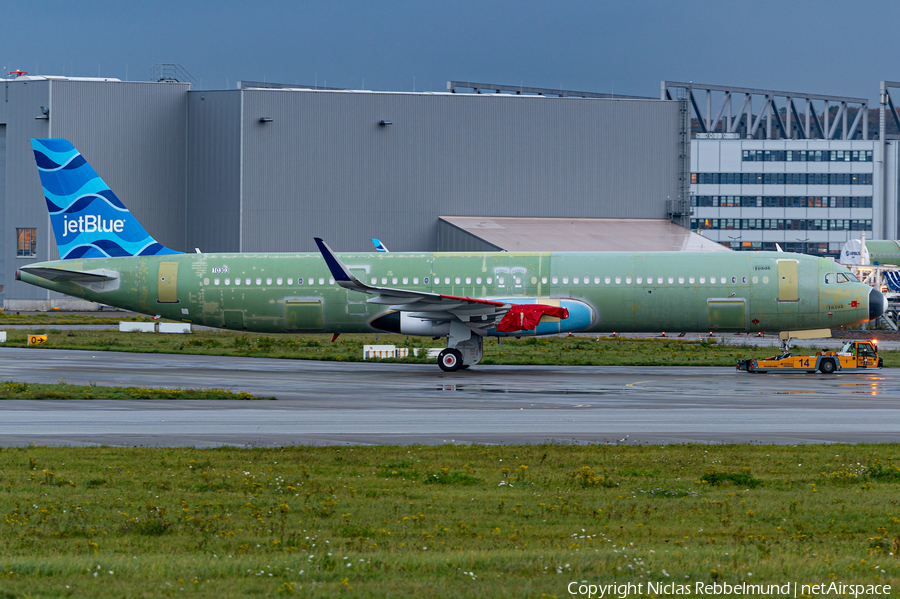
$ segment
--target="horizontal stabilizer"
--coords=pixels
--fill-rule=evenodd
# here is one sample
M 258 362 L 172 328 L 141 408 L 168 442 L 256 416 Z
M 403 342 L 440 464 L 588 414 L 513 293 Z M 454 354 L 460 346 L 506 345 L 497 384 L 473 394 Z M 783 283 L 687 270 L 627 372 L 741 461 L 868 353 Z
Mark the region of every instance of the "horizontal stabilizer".
M 80 271 L 73 271 L 64 269 L 47 267 L 21 267 L 20 271 L 52 281 L 79 282 L 98 282 L 118 279 L 118 276 L 114 273 L 110 273 L 107 271 L 100 272 Z

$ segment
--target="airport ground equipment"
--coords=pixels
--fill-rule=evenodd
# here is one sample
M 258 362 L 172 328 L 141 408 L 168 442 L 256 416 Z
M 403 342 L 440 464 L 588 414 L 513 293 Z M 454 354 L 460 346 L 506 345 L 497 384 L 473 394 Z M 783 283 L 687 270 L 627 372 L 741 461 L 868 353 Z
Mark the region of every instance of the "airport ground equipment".
M 780 372 L 795 372 L 832 374 L 839 371 L 860 371 L 881 368 L 883 364 L 883 359 L 877 355 L 877 340 L 846 341 L 837 352 L 831 351 L 816 352 L 815 356 L 807 356 L 791 355 L 788 351 L 782 355 L 764 359 L 748 359 L 738 360 L 736 369 L 753 373 Z

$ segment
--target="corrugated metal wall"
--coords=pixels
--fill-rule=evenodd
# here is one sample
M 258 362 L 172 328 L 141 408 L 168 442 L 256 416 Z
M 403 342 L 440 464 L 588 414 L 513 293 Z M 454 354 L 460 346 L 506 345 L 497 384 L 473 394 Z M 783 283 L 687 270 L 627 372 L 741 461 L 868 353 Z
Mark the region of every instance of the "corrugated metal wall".
M 6 162 L 6 197 L 2 238 L 5 261 L 5 299 L 44 299 L 60 296 L 32 286 L 13 281 L 12 272 L 18 267 L 34 262 L 59 258 L 30 144 L 30 138 L 59 137 L 71 140 L 119 197 L 160 242 L 177 249 L 185 248 L 186 93 L 188 84 L 170 84 L 65 80 L 20 80 L 0 83 L 0 123 L 6 123 Z M 17 258 L 15 228 L 37 228 L 38 255 L 33 258 Z M 39 118 L 41 105 L 50 110 L 49 119 Z
M 185 234 L 186 212 L 185 191 L 186 187 L 187 95 L 188 83 L 112 82 L 60 80 L 51 82 L 51 137 L 69 139 L 151 235 L 164 245 L 181 251 L 187 249 Z
M 199 248 L 204 252 L 240 252 L 241 108 L 240 92 L 234 91 L 204 91 L 188 93 L 188 130 L 187 243 L 189 248 Z
M 20 81 L 8 82 L 0 81 L 0 122 L 6 123 L 6 186 L 2 241 L 5 266 L 4 298 L 14 297 L 32 299 L 45 299 L 49 297 L 49 291 L 14 281 L 13 273 L 17 268 L 37 261 L 49 259 L 51 245 L 55 253 L 55 245 L 49 225 L 49 219 L 30 143 L 31 137 L 46 137 L 49 132 L 49 120 L 34 118 L 41 115 L 40 106 L 49 107 L 49 83 L 45 81 Z M 16 228 L 37 228 L 37 256 L 33 258 L 16 258 Z
M 438 215 L 665 218 L 665 198 L 677 195 L 678 113 L 675 102 L 471 95 L 275 90 L 244 90 L 231 93 L 242 94 L 242 235 L 244 251 L 313 251 L 313 236 L 324 236 L 338 251 L 370 250 L 369 237 L 378 237 L 395 251 L 426 251 L 438 249 Z

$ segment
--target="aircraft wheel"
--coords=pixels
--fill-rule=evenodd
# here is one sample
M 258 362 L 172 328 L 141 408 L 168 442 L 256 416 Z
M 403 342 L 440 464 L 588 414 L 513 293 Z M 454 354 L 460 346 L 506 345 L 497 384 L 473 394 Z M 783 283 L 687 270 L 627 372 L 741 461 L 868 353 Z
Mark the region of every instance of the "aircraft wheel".
M 823 360 L 820 365 L 820 372 L 824 374 L 832 374 L 835 372 L 836 368 L 834 361 L 829 359 L 830 360 Z
M 446 372 L 451 372 L 459 370 L 463 365 L 462 353 L 453 348 L 447 348 L 439 353 L 438 360 L 439 367 Z

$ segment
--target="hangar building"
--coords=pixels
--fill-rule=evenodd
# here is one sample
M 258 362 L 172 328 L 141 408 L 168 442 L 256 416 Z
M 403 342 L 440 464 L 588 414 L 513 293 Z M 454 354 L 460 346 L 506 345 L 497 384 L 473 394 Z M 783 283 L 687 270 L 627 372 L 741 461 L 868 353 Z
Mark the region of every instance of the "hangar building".
M 669 221 L 686 224 L 690 142 L 685 102 L 450 82 L 447 93 L 411 93 L 338 90 L 243 82 L 234 90 L 202 91 L 177 81 L 127 82 L 111 79 L 23 76 L 5 80 L 0 114 L 0 294 L 6 309 L 47 309 L 52 305 L 75 307 L 71 301 L 13 280 L 15 268 L 58 257 L 28 138 L 68 138 L 156 239 L 175 250 L 212 252 L 267 252 L 314 251 L 313 236 L 324 237 L 337 251 L 371 251 L 370 237 L 379 237 L 393 251 L 488 250 L 515 239 L 514 249 L 556 249 L 574 229 L 596 231 L 595 239 L 608 239 L 619 221 L 583 219 L 653 219 L 668 232 L 638 237 L 669 239 L 667 250 L 697 245 L 692 235 Z M 507 216 L 505 238 L 477 223 Z

